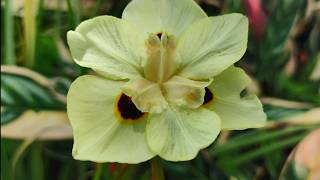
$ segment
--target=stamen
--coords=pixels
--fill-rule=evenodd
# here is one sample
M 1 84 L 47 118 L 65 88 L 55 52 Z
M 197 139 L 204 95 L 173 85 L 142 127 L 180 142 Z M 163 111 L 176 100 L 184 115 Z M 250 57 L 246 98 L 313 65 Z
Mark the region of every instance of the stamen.
M 206 87 L 205 89 L 205 93 L 203 105 L 210 103 L 213 99 L 214 98 L 213 93 L 209 90 L 210 89 Z
M 164 32 L 154 34 L 150 34 L 145 44 L 146 46 L 146 52 L 147 58 L 143 66 L 145 78 L 151 81 L 155 82 L 162 83 L 169 79 L 173 75 L 177 68 L 176 55 L 177 39 L 173 35 L 169 35 Z
M 137 120 L 142 117 L 145 113 L 142 112 L 138 109 L 137 109 L 135 105 L 132 101 L 130 97 L 122 93 L 117 103 L 117 109 L 120 113 L 121 117 L 125 120 Z

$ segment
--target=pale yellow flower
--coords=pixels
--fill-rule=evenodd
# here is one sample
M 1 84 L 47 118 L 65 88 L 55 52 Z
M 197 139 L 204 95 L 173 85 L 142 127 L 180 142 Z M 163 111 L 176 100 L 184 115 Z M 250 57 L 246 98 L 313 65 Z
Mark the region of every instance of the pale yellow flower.
M 232 65 L 243 56 L 247 45 L 248 21 L 246 17 L 240 14 L 231 14 L 209 18 L 193 0 L 133 0 L 125 9 L 121 19 L 109 16 L 101 16 L 83 22 L 73 31 L 68 31 L 68 43 L 75 62 L 81 66 L 91 68 L 101 76 L 88 75 L 80 77 L 71 85 L 68 95 L 68 113 L 74 132 L 74 140 L 73 155 L 76 159 L 103 162 L 138 163 L 149 159 L 156 155 L 171 161 L 179 161 L 190 160 L 196 156 L 200 149 L 207 147 L 214 141 L 221 129 L 238 129 L 254 128 L 263 126 L 266 118 L 261 104 L 255 95 L 249 95 L 241 98 L 240 94 L 249 83 L 249 79 L 243 70 Z

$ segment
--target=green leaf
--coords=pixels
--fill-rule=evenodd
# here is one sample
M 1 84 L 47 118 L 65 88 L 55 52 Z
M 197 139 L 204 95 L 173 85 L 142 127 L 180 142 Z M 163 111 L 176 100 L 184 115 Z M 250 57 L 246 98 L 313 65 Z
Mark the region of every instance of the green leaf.
M 276 6 L 271 14 L 271 16 L 268 23 L 267 28 L 260 46 L 260 61 L 259 68 L 258 72 L 259 72 L 260 79 L 265 79 L 270 81 L 268 82 L 273 82 L 274 79 L 269 76 L 276 77 L 276 74 L 264 73 L 271 71 L 275 68 L 279 68 L 283 66 L 286 59 L 284 56 L 284 48 L 286 40 L 289 35 L 289 32 L 293 25 L 295 21 L 294 20 L 301 5 L 303 1 L 301 0 L 282 0 L 277 2 Z
M 38 72 L 45 75 L 54 75 L 58 73 L 61 74 L 61 71 L 57 71 L 56 69 L 62 66 L 61 63 L 61 59 L 59 56 L 57 45 L 54 38 L 44 35 L 38 35 L 37 40 L 36 49 L 34 69 Z
M 211 148 L 213 149 L 209 149 L 209 155 L 213 156 L 214 155 L 216 156 L 224 153 L 227 154 L 232 151 L 236 151 L 238 149 L 244 149 L 253 145 L 263 142 L 268 141 L 275 140 L 288 135 L 289 134 L 296 134 L 302 131 L 303 131 L 314 128 L 313 124 L 310 126 L 297 126 L 286 128 L 287 129 L 268 131 L 269 130 L 257 131 L 250 131 L 234 137 L 230 139 L 225 143 Z
M 269 121 L 270 120 L 282 120 L 286 118 L 291 117 L 298 114 L 306 112 L 309 109 L 297 109 L 282 107 L 274 106 L 270 105 L 266 104 L 268 105 L 264 105 L 264 110 L 266 113 Z
M 26 111 L 29 110 L 39 111 L 44 110 L 61 110 L 65 109 L 64 104 L 56 99 L 54 94 L 52 90 L 48 87 L 46 87 L 30 77 L 24 76 L 20 74 L 1 72 L 1 124 L 9 123 L 10 122 L 17 118 Z

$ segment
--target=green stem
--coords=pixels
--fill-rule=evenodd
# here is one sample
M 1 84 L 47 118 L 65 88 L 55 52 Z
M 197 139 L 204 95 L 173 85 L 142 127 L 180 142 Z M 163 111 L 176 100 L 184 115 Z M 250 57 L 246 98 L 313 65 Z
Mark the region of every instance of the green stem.
M 31 149 L 31 159 L 30 163 L 31 167 L 32 180 L 43 180 L 44 178 L 44 170 L 43 165 L 42 152 L 42 148 L 40 143 L 39 142 L 35 142 L 37 143 L 34 143 Z
M 30 68 L 34 67 L 35 59 L 35 53 L 37 29 L 37 21 L 36 23 L 37 17 L 37 12 L 36 12 L 38 8 L 38 1 L 34 0 L 25 0 L 24 5 L 24 15 L 23 19 L 24 25 L 25 45 L 26 57 L 25 65 Z
M 102 163 L 97 163 L 95 172 L 93 180 L 100 180 L 101 179 L 102 171 Z
M 12 0 L 5 0 L 4 19 L 4 24 L 5 22 L 4 29 L 4 36 L 5 54 L 4 63 L 9 65 L 13 65 L 16 63 L 15 60 L 15 56 L 14 37 L 14 17 L 12 14 L 11 10 L 12 4 Z
M 158 157 L 156 157 L 151 160 L 152 169 L 151 167 L 152 173 L 152 175 L 151 179 L 154 180 L 162 180 L 166 179 L 164 177 L 164 171 L 160 161 L 160 158 Z

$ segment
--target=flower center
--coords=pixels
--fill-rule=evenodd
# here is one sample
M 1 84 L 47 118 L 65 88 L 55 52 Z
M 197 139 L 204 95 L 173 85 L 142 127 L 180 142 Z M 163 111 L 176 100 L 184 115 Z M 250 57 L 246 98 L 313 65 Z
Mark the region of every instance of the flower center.
M 117 109 L 119 112 L 122 119 L 127 120 L 137 120 L 142 117 L 145 113 L 142 112 L 138 109 L 137 109 L 135 105 L 132 101 L 130 97 L 122 93 L 119 98 L 117 104 Z
M 164 32 L 150 34 L 148 38 L 145 42 L 146 48 L 146 58 L 143 59 L 142 64 L 144 72 L 144 77 L 135 78 L 130 80 L 127 85 L 123 88 L 123 92 L 129 97 L 133 97 L 131 102 L 135 109 L 139 111 L 140 116 L 142 116 L 141 112 L 160 113 L 167 108 L 169 103 L 173 103 L 179 106 L 182 106 L 194 109 L 202 105 L 209 103 L 213 98 L 213 94 L 208 89 L 204 90 L 211 82 L 211 80 L 201 81 L 192 80 L 175 74 L 179 63 L 179 58 L 176 56 L 177 40 L 174 36 L 169 35 Z M 131 117 L 126 117 L 127 114 L 123 114 L 122 117 L 127 118 L 133 118 Z M 128 113 L 126 110 L 124 112 Z
M 177 41 L 175 37 L 164 32 L 162 32 L 155 34 L 150 34 L 146 42 L 146 47 L 147 59 L 142 65 L 144 69 L 145 78 L 153 82 L 162 83 L 169 79 L 175 72 L 177 68 L 176 57 L 176 51 Z

